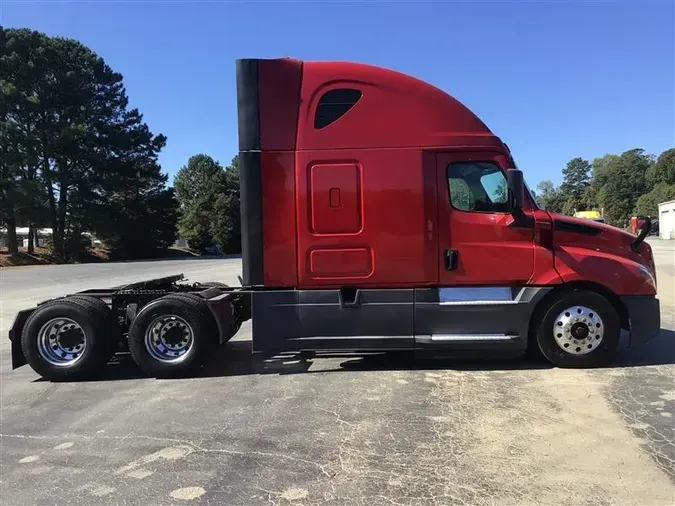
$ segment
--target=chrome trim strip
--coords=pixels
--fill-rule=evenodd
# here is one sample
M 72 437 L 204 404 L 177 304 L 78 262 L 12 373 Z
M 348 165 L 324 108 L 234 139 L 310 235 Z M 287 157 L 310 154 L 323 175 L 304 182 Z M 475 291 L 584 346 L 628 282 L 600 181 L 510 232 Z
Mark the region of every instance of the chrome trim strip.
M 515 335 L 497 334 L 436 334 L 429 336 L 416 336 L 419 337 L 429 337 L 433 341 L 500 341 L 517 339 L 519 337 Z
M 303 341 L 326 340 L 352 340 L 375 339 L 389 340 L 394 339 L 407 339 L 409 340 L 415 337 L 411 335 L 391 335 L 387 336 L 383 335 L 360 335 L 342 336 L 336 335 L 334 336 L 311 336 L 288 338 L 284 341 Z
M 473 305 L 499 305 L 518 304 L 518 301 L 514 300 L 471 300 L 467 301 L 440 302 L 438 304 L 442 306 L 447 306 L 454 305 L 452 306 Z
M 501 303 L 514 301 L 511 288 L 507 286 L 497 286 L 493 287 L 447 287 L 438 289 L 438 299 L 440 304 L 475 303 Z
M 461 287 L 447 287 L 438 289 L 438 302 L 445 302 L 464 301 L 473 300 L 499 300 L 504 301 L 509 300 L 513 300 L 511 293 L 511 288 L 507 286 L 465 286 Z

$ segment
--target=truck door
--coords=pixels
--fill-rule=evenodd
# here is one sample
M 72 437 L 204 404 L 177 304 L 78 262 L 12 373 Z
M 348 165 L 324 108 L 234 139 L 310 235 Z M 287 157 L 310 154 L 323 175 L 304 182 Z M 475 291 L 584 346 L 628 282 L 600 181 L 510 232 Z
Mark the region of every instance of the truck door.
M 439 232 L 439 286 L 474 285 L 505 287 L 526 283 L 531 277 L 534 267 L 534 220 L 528 207 L 516 216 L 507 210 L 507 183 L 505 173 L 508 166 L 507 156 L 497 151 L 441 153 L 437 154 L 437 177 Z

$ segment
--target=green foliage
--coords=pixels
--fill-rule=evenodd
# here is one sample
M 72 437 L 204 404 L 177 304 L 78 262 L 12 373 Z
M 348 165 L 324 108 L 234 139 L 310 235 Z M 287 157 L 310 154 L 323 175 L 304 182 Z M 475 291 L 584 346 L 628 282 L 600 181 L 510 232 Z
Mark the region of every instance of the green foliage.
M 467 211 L 471 209 L 474 200 L 469 187 L 465 180 L 461 178 L 449 178 L 449 187 L 451 202 L 452 206 L 458 209 Z
M 162 174 L 156 157 L 167 141 L 163 135 L 152 135 L 138 110 L 129 109 L 122 76 L 114 71 L 94 52 L 75 40 L 49 36 L 27 29 L 0 29 L 0 134 L 2 142 L 2 165 L 0 169 L 0 218 L 10 227 L 18 223 L 52 227 L 54 256 L 60 261 L 73 260 L 81 244 L 81 232 L 91 232 L 108 242 L 119 257 L 127 258 L 156 253 L 175 235 L 176 205 L 172 192 L 165 187 L 166 176 Z
M 158 188 L 143 193 L 141 198 L 137 195 L 132 195 L 128 198 L 123 197 L 119 198 L 114 197 L 115 206 L 114 221 L 106 220 L 97 227 L 100 231 L 99 236 L 110 249 L 110 259 L 133 259 L 150 258 L 159 256 L 177 239 L 177 230 L 176 225 L 179 215 L 178 201 L 172 188 Z
M 490 196 L 494 202 L 503 202 L 501 203 L 507 202 L 508 198 L 508 192 L 507 183 L 505 179 L 499 182 L 496 188 L 494 194 Z
M 669 184 L 662 182 L 658 182 L 650 192 L 639 197 L 635 207 L 635 214 L 641 216 L 647 216 L 658 219 L 658 204 L 668 201 L 675 200 L 675 184 Z
M 590 202 L 593 198 L 594 192 L 591 183 L 590 173 L 591 165 L 587 160 L 578 157 L 569 161 L 563 171 L 563 183 L 557 188 L 551 181 L 547 180 L 540 182 L 537 188 L 539 196 L 538 201 L 541 206 L 552 212 L 572 215 L 576 212 L 591 207 Z
M 563 171 L 563 181 L 560 187 L 560 190 L 567 200 L 563 206 L 563 212 L 566 214 L 571 214 L 583 207 L 586 194 L 586 190 L 590 184 L 590 173 L 591 165 L 587 160 L 577 157 L 569 161 Z
M 649 184 L 654 187 L 660 183 L 671 185 L 675 184 L 675 148 L 672 148 L 661 153 L 656 161 L 656 163 L 647 169 L 647 179 Z
M 239 176 L 239 161 L 238 156 L 234 156 L 230 166 L 226 169 L 225 178 L 225 191 L 218 196 L 214 206 L 215 213 L 211 229 L 212 236 L 214 241 L 224 253 L 241 253 L 241 238 Z
M 606 221 L 611 224 L 622 227 L 627 225 L 639 197 L 650 190 L 646 180 L 646 173 L 653 161 L 651 156 L 644 153 L 643 149 L 633 149 L 625 152 L 608 162 L 603 168 L 605 180 L 604 184 L 600 189 L 597 196 L 598 205 L 604 209 L 604 216 Z
M 630 217 L 636 214 L 656 217 L 658 203 L 675 198 L 672 191 L 675 186 L 675 149 L 666 150 L 656 159 L 639 147 L 619 154 L 607 154 L 602 157 L 596 158 L 590 164 L 582 158 L 575 158 L 569 161 L 563 172 L 563 182 L 558 189 L 549 181 L 542 181 L 538 187 L 539 201 L 547 210 L 572 215 L 575 211 L 602 210 L 606 222 L 621 227 L 627 226 Z
M 538 202 L 540 206 L 549 211 L 556 213 L 561 213 L 565 204 L 565 200 L 560 190 L 554 186 L 553 182 L 546 180 L 539 183 L 537 187 Z
M 190 247 L 204 253 L 213 243 L 211 232 L 211 225 L 215 211 L 214 206 L 217 199 L 224 186 L 224 169 L 220 164 L 207 155 L 200 154 L 190 157 L 187 164 L 178 171 L 174 179 L 174 186 L 180 205 L 181 215 L 178 222 L 179 234 L 188 240 Z
M 202 252 L 216 244 L 223 253 L 240 253 L 239 175 L 238 157 L 233 158 L 231 166 L 223 168 L 221 164 L 204 154 L 191 156 L 187 164 L 178 171 L 174 180 L 174 185 L 179 202 L 181 215 L 178 223 L 180 235 L 188 240 L 190 247 Z

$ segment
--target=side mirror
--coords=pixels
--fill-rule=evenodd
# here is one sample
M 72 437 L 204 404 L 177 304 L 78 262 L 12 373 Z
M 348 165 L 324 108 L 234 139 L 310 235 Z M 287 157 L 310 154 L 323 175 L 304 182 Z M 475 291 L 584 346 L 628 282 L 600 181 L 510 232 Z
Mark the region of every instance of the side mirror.
M 510 211 L 516 211 L 522 209 L 525 197 L 525 190 L 523 172 L 518 169 L 512 168 L 507 170 L 508 203 Z

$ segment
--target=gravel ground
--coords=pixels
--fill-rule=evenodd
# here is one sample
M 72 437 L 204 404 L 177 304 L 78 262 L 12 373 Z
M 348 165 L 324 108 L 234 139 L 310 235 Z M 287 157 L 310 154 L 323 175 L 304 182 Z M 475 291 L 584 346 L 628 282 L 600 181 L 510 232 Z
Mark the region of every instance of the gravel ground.
M 658 338 L 642 348 L 621 350 L 616 367 L 584 371 L 558 369 L 523 360 L 500 363 L 408 363 L 369 359 L 321 359 L 305 364 L 294 362 L 255 366 L 250 361 L 250 324 L 245 324 L 235 340 L 219 353 L 198 379 L 162 380 L 143 378 L 127 360 L 110 366 L 98 381 L 56 384 L 40 380 L 27 366 L 12 372 L 6 333 L 18 309 L 67 292 L 183 272 L 193 280 L 219 280 L 235 284 L 241 263 L 235 259 L 209 259 L 17 268 L 0 270 L 0 503 L 4 506 L 45 505 L 297 505 L 330 504 L 356 506 L 397 505 L 674 505 L 675 494 L 675 241 L 653 241 L 659 278 L 663 330 Z

